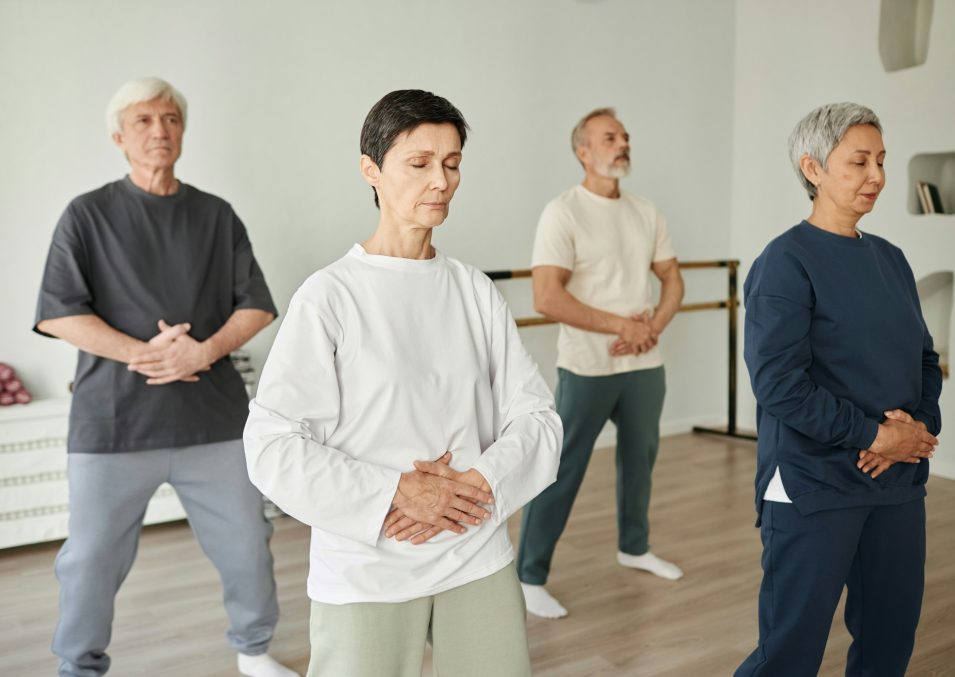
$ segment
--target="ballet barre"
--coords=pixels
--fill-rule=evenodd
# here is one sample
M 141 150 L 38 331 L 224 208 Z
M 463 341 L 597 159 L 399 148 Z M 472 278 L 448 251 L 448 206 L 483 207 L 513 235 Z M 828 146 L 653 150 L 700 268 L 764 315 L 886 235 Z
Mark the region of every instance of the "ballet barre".
M 692 312 L 724 309 L 728 311 L 727 335 L 728 339 L 727 397 L 727 424 L 722 427 L 693 426 L 693 432 L 715 434 L 744 439 L 755 440 L 756 436 L 752 432 L 740 430 L 737 426 L 737 360 L 738 338 L 738 273 L 739 261 L 734 259 L 727 260 L 683 261 L 678 263 L 681 269 L 726 269 L 728 285 L 726 298 L 714 301 L 682 304 L 678 312 Z M 493 281 L 526 278 L 533 276 L 530 268 L 509 270 L 485 271 L 486 275 Z M 541 316 L 535 317 L 516 318 L 517 327 L 527 327 L 556 324 L 553 320 Z

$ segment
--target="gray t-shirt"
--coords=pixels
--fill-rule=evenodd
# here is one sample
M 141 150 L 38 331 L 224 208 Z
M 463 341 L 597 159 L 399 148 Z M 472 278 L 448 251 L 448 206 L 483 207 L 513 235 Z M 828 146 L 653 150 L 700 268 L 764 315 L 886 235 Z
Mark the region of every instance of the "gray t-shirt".
M 254 308 L 277 313 L 243 225 L 228 203 L 184 183 L 173 196 L 158 196 L 139 189 L 127 177 L 72 200 L 57 225 L 47 259 L 37 307 L 36 321 L 93 313 L 119 331 L 145 341 L 158 334 L 158 319 L 171 323 L 191 322 L 190 336 L 201 341 L 215 333 L 237 309 Z M 177 382 L 159 386 L 146 385 L 144 376 L 127 370 L 126 364 L 80 351 L 75 378 L 67 449 L 73 453 L 105 453 L 187 446 L 241 438 L 249 407 L 243 382 L 227 357 L 219 360 L 194 383 Z

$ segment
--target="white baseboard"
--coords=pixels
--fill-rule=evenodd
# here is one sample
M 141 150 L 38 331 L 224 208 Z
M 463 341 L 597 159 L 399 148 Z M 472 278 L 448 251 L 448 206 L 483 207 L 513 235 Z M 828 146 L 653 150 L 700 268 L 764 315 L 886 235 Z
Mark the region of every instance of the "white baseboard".
M 955 479 L 955 460 L 948 458 L 943 461 L 937 456 L 930 461 L 930 475 L 948 479 Z

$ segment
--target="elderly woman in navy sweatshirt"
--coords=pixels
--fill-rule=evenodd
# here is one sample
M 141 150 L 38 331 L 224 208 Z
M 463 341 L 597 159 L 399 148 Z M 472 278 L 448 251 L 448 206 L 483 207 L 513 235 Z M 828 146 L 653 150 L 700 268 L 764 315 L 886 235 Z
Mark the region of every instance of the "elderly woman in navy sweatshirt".
M 745 283 L 745 357 L 757 402 L 758 448 L 756 499 L 763 549 L 763 578 L 759 599 L 759 645 L 735 673 L 776 677 L 817 675 L 831 624 L 844 585 L 848 588 L 845 621 L 853 639 L 848 654 L 846 675 L 903 676 L 912 652 L 924 585 L 925 533 L 924 487 L 940 424 L 941 370 L 922 315 L 913 274 L 902 252 L 886 240 L 856 228 L 861 217 L 872 210 L 885 183 L 881 123 L 871 109 L 842 102 L 817 108 L 800 121 L 790 137 L 790 158 L 812 202 L 811 216 L 774 239 L 755 261 Z

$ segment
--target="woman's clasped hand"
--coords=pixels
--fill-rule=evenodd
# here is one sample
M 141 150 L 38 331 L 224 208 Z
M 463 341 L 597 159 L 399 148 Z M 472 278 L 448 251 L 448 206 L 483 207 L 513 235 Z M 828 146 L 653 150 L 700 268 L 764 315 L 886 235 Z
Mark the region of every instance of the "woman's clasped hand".
M 473 469 L 463 472 L 456 471 L 450 467 L 452 452 L 447 452 L 435 461 L 415 461 L 415 470 L 402 473 L 391 509 L 384 522 L 385 536 L 400 541 L 408 540 L 415 545 L 424 543 L 443 531 L 450 531 L 457 534 L 466 533 L 465 523 L 477 527 L 491 517 L 490 506 L 494 501 L 489 484 L 479 472 Z
M 898 462 L 909 463 L 919 463 L 922 458 L 931 459 L 938 442 L 937 438 L 928 432 L 924 423 L 913 419 L 911 415 L 902 410 L 897 409 L 885 412 L 886 420 L 880 425 L 878 434 L 870 449 L 860 451 L 857 467 L 874 479 Z

